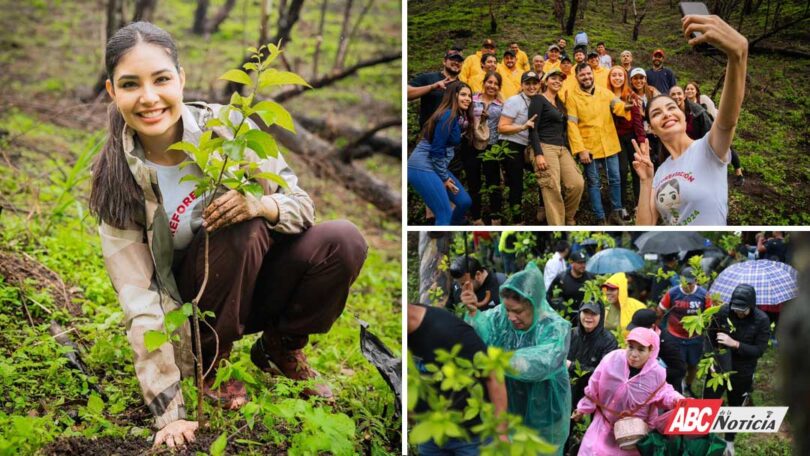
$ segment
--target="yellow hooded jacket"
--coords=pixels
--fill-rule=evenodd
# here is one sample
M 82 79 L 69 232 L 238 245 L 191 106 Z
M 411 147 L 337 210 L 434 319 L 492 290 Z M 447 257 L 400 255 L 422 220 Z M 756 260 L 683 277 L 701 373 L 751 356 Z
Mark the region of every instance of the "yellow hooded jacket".
M 481 50 L 465 58 L 458 78 L 472 87 L 471 80 L 482 79 L 485 73 L 481 65 L 481 60 L 483 53 Z M 483 84 L 481 80 L 478 84 L 479 87 Z M 477 91 L 480 92 L 480 89 Z
M 517 68 L 513 71 L 508 69 L 503 63 L 499 63 L 497 67 L 497 72 L 501 75 L 502 79 L 501 93 L 504 99 L 505 100 L 521 92 L 521 82 L 522 72 Z
M 567 92 L 565 103 L 568 116 L 568 134 L 571 152 L 575 155 L 588 149 L 595 159 L 606 158 L 619 153 L 621 149 L 612 114 L 626 116 L 625 105 L 621 100 L 602 86 L 593 86 L 593 94 L 583 91 L 577 83 L 575 88 Z
M 647 308 L 642 302 L 628 296 L 628 287 L 626 274 L 622 272 L 614 274 L 605 282 L 617 286 L 619 292 L 620 314 L 619 320 L 623 335 L 626 337 L 629 332 L 626 328 L 630 323 L 636 311 Z M 615 311 L 612 305 L 608 304 L 605 309 L 605 321 L 608 321 L 608 315 L 611 311 Z M 608 328 L 612 330 L 616 328 Z

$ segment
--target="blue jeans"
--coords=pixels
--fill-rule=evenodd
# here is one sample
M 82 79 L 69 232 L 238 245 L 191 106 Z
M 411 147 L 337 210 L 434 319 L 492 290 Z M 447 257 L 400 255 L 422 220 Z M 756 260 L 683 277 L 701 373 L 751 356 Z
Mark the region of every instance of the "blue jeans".
M 607 158 L 599 159 L 592 159 L 591 163 L 584 166 L 587 179 L 589 196 L 593 210 L 599 220 L 605 219 L 606 215 L 602 204 L 600 187 L 601 187 L 599 168 L 602 167 L 606 168 L 609 190 L 610 201 L 613 210 L 617 210 L 622 209 L 621 194 L 621 185 L 619 167 L 619 155 L 615 154 Z
M 446 188 L 436 172 L 416 169 L 408 167 L 407 181 L 422 197 L 427 205 L 435 215 L 435 225 L 460 225 L 464 223 L 464 218 L 472 203 L 471 198 L 460 182 L 454 175 L 450 175 L 459 190 L 455 195 Z M 451 201 L 455 205 L 455 209 L 451 207 Z
M 461 439 L 450 439 L 441 447 L 437 446 L 435 442 L 431 440 L 425 443 L 418 445 L 419 454 L 423 456 L 478 456 L 480 453 L 480 447 L 482 444 L 477 436 L 470 441 L 466 441 Z

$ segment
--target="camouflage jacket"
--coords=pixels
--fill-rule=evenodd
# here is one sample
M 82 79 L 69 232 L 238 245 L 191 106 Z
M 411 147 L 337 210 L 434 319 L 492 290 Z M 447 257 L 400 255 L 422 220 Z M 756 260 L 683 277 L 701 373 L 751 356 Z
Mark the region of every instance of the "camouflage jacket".
M 119 229 L 102 222 L 99 229 L 105 265 L 124 312 L 127 336 L 134 352 L 134 368 L 141 387 L 145 402 L 155 417 L 155 425 L 159 429 L 172 422 L 186 417 L 180 382 L 182 377 L 194 374 L 190 325 L 187 321 L 179 331 L 181 341 L 163 344 L 159 349 L 149 352 L 145 348 L 144 333 L 149 330 L 163 330 L 164 314 L 180 307 L 182 302 L 172 271 L 173 245 L 166 214 L 164 210 L 156 172 L 145 165 L 143 150 L 134 138 L 134 131 L 126 125 L 123 132 L 123 147 L 130 170 L 144 193 L 145 211 L 139 223 Z M 280 154 L 277 158 L 259 159 L 253 151 L 247 150 L 246 157 L 260 164 L 261 170 L 278 174 L 287 182 L 289 188 L 285 189 L 272 182 L 264 183 L 265 193 L 277 203 L 279 210 L 279 221 L 268 225 L 275 231 L 292 234 L 304 231 L 314 223 L 314 206 L 308 194 L 297 186 L 297 178 Z M 222 106 L 192 103 L 184 106 L 182 117 L 184 141 L 198 142 L 206 122 L 219 111 Z M 215 133 L 223 137 L 230 137 L 227 131 L 214 128 Z M 232 113 L 232 117 L 238 117 L 239 113 Z

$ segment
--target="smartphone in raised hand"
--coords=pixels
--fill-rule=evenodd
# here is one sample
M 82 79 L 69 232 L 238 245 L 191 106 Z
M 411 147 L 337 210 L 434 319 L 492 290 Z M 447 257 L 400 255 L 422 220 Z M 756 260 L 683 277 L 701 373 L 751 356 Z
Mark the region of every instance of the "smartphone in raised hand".
M 680 2 L 679 5 L 682 17 L 688 15 L 710 15 L 707 6 L 702 2 Z M 707 43 L 701 43 L 693 47 L 694 50 L 700 53 L 708 55 L 716 55 L 721 53 L 717 49 Z M 702 34 L 699 32 L 693 32 L 690 38 L 696 38 Z

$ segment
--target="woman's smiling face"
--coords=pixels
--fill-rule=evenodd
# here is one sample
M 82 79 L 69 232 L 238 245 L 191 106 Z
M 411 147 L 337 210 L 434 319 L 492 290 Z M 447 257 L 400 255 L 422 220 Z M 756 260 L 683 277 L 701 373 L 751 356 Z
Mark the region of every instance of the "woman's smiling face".
M 489 97 L 496 97 L 500 89 L 500 83 L 495 75 L 491 75 L 484 83 L 484 89 L 486 93 Z
M 624 86 L 625 80 L 625 71 L 619 68 L 615 68 L 610 71 L 609 78 L 612 88 L 620 88 Z
M 115 68 L 112 81 L 108 80 L 106 85 L 107 90 L 127 124 L 141 136 L 156 138 L 175 134 L 178 121 L 182 114 L 185 76 L 182 68 L 178 71 L 167 50 L 155 45 L 140 42 L 122 57 Z
M 667 135 L 680 132 L 685 132 L 685 115 L 673 99 L 665 96 L 654 98 L 649 107 L 649 123 L 653 133 L 658 136 Z

